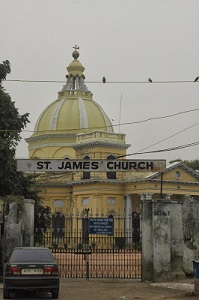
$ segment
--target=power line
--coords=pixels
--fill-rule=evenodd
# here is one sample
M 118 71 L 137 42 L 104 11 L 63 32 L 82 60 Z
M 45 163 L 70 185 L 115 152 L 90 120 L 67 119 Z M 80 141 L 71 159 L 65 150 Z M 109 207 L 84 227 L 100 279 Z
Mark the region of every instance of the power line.
M 118 156 L 117 158 L 129 156 L 133 155 L 137 155 L 162 152 L 178 150 L 181 149 L 198 145 L 199 142 L 196 142 L 171 148 L 157 150 L 144 152 L 139 152 L 145 150 L 160 143 L 183 132 L 199 124 L 199 122 L 196 123 L 186 128 L 159 141 L 140 150 L 136 152 L 131 154 L 127 154 L 123 156 Z M 120 124 L 119 125 L 129 125 L 142 123 L 150 121 L 155 120 L 163 119 L 173 117 L 179 115 L 188 113 L 192 112 L 197 111 L 199 110 L 199 108 L 194 108 L 196 109 L 192 109 L 168 115 L 157 117 L 153 117 L 146 119 L 138 121 L 128 122 Z M 15 132 L 19 130 L 16 130 L 0 129 L 0 132 Z M 24 132 L 36 132 L 33 130 L 25 130 L 25 129 L 21 131 Z M 75 128 L 67 130 L 67 131 L 68 132 L 79 129 L 77 128 Z M 87 129 L 97 129 L 102 127 L 94 127 L 92 128 L 84 128 Z M 45 130 L 43 131 L 36 131 L 39 133 L 45 132 Z M 119 124 L 115 124 L 111 126 L 119 126 L 117 125 Z M 66 130 L 59 130 L 62 131 L 66 131 Z
M 195 83 L 199 82 L 199 81 L 191 80 L 169 80 L 167 81 L 155 81 L 151 82 L 147 81 L 106 81 L 105 85 L 106 84 L 167 84 L 186 83 Z M 4 81 L 10 82 L 14 82 L 33 83 L 66 83 L 66 81 L 56 80 L 35 80 L 17 79 L 8 79 Z M 85 81 L 86 84 L 105 84 L 101 81 Z
M 199 110 L 199 108 L 195 108 L 197 109 L 193 109 L 180 112 L 168 115 L 157 117 L 153 117 L 146 119 L 138 121 L 128 122 L 120 124 L 121 125 L 137 124 L 147 122 L 153 120 L 157 120 L 161 119 L 168 118 L 183 114 L 193 112 Z
M 174 147 L 162 149 L 150 151 L 140 152 L 136 152 L 131 154 L 127 154 L 122 156 L 118 156 L 117 158 L 125 157 L 127 156 L 138 155 L 147 154 L 158 153 L 171 151 L 183 149 L 185 148 L 199 145 L 199 142 L 195 142 L 187 144 Z
M 195 126 L 199 124 L 199 122 L 196 123 L 176 133 L 169 136 L 168 137 L 161 140 L 153 144 L 151 144 L 151 145 L 144 148 L 140 150 L 137 151 L 139 152 L 145 150 L 162 142 L 169 139 L 170 138 L 171 138 L 185 131 L 189 130 L 189 129 L 194 127 Z
M 183 114 L 194 112 L 199 110 L 199 108 L 194 108 L 196 109 L 192 109 L 184 111 L 183 111 L 168 115 L 156 117 L 153 117 L 137 121 L 121 123 L 122 124 L 113 124 L 110 126 L 105 126 L 108 127 L 115 127 L 119 125 L 122 126 L 136 124 L 148 122 L 153 120 L 157 120 L 164 119 L 172 117 Z M 4 132 L 5 131 L 10 132 L 14 132 L 19 130 L 16 130 L 0 129 L 0 132 Z M 22 132 L 33 132 L 34 134 L 35 130 L 29 130 L 23 129 Z M 73 129 L 68 129 L 67 132 L 74 131 L 74 130 L 78 130 L 80 128 L 71 128 Z M 100 128 L 102 127 L 93 127 L 91 128 L 83 128 L 85 129 L 89 129 L 91 130 Z M 41 133 L 45 131 L 46 130 L 39 130 L 41 131 L 36 131 L 36 132 Z M 63 129 L 58 131 L 67 131 Z M 51 130 L 52 132 L 57 130 Z M 194 126 L 196 125 L 193 125 L 190 127 Z

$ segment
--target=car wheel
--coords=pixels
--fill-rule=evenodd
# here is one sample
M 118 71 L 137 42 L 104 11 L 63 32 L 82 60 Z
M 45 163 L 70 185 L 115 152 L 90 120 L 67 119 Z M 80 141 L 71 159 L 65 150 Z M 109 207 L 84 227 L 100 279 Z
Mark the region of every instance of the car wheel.
M 10 299 L 10 293 L 8 289 L 4 288 L 3 291 L 3 298 L 6 299 Z
M 54 289 L 50 292 L 52 292 L 52 299 L 57 299 L 59 295 L 59 289 Z

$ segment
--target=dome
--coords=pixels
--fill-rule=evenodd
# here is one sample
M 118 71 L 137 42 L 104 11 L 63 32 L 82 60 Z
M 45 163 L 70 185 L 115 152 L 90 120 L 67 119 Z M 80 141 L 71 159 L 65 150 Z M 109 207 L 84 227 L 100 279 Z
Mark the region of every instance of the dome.
M 63 133 L 74 134 L 100 130 L 109 132 L 113 132 L 113 128 L 109 118 L 101 107 L 90 97 L 91 93 L 90 92 L 82 94 L 77 92 L 69 93 L 63 92 L 61 96 L 57 100 L 52 103 L 43 111 L 38 120 L 35 127 L 35 133 L 43 133 L 47 131 L 49 135 L 52 130 L 52 134 L 56 132 Z
M 84 68 L 78 60 L 79 54 L 77 46 L 75 46 L 75 51 L 72 52 L 73 60 L 67 68 L 66 83 L 58 94 L 58 98 L 46 107 L 36 122 L 34 133 L 28 138 L 26 140 L 29 150 L 29 156 L 33 158 L 57 158 L 71 158 L 82 157 L 83 153 L 87 147 L 93 149 L 94 145 L 97 147 L 104 147 L 112 149 L 114 148 L 121 149 L 125 149 L 129 147 L 125 142 L 125 135 L 118 133 L 114 133 L 113 127 L 109 118 L 102 108 L 97 102 L 93 100 L 93 96 L 85 84 Z
M 99 130 L 111 133 L 114 133 L 113 127 L 109 118 L 99 104 L 93 100 L 91 91 L 89 91 L 84 82 L 85 77 L 83 73 L 85 68 L 82 65 L 78 60 L 79 54 L 77 46 L 72 54 L 74 59 L 67 68 L 68 71 L 68 75 L 66 75 L 67 81 L 61 92 L 58 93 L 58 99 L 50 104 L 41 114 L 36 123 L 34 136 L 41 134 L 63 134 L 73 134 L 84 133 Z

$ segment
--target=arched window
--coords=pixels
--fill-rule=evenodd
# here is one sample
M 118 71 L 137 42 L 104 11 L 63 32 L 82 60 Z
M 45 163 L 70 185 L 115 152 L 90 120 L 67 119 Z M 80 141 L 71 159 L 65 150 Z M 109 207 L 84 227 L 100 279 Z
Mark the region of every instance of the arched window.
M 57 240 L 64 239 L 65 225 L 65 216 L 60 212 L 58 212 L 52 215 L 52 229 L 53 241 Z
M 90 172 L 83 172 L 83 179 L 90 179 Z M 90 160 L 90 157 L 89 156 L 85 156 L 84 159 L 86 160 Z
M 116 172 L 114 171 L 110 172 L 112 171 L 108 172 L 107 173 L 107 178 L 110 179 L 116 179 Z M 109 160 L 114 160 L 115 158 L 115 156 L 114 155 L 110 155 L 106 158 Z

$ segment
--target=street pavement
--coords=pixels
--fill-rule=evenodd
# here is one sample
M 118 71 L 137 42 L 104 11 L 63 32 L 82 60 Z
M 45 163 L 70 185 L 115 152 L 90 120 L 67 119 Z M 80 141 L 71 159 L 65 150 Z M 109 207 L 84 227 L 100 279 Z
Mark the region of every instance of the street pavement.
M 186 279 L 182 281 L 171 282 L 163 283 L 156 283 L 142 282 L 138 280 L 114 279 L 93 279 L 87 280 L 83 278 L 73 278 L 75 279 L 67 278 L 62 278 L 61 280 L 59 300 L 118 300 L 123 299 L 127 300 L 138 299 L 143 300 L 147 299 L 153 300 L 164 299 L 171 300 L 178 299 L 178 300 L 182 299 L 186 300 L 191 299 L 199 299 L 197 296 L 194 296 L 194 279 Z M 11 293 L 11 299 L 15 300 L 20 299 L 38 300 L 43 299 L 51 299 L 51 293 L 44 293 L 38 296 L 30 292 L 28 293 L 23 293 L 16 295 Z M 4 284 L 0 283 L 0 299 L 3 299 L 3 285 Z

